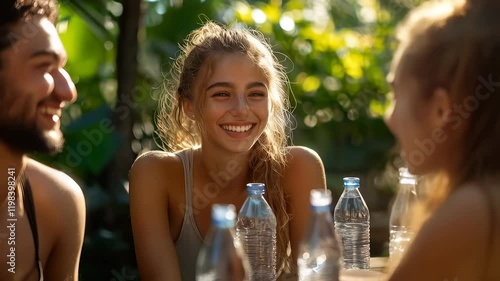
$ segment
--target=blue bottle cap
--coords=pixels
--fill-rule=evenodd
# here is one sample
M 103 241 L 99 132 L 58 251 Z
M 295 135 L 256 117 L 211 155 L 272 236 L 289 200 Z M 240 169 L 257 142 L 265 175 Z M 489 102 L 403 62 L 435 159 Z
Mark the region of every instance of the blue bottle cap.
M 251 195 L 264 194 L 265 192 L 265 184 L 263 183 L 249 183 L 246 185 L 247 189 L 247 194 Z
M 360 182 L 359 178 L 355 177 L 345 177 L 344 176 L 343 181 L 344 188 L 352 189 L 354 188 L 358 188 L 359 186 L 359 182 Z
M 231 228 L 235 226 L 236 215 L 235 206 L 231 204 L 216 204 L 212 205 L 212 223 L 215 227 L 224 228 Z

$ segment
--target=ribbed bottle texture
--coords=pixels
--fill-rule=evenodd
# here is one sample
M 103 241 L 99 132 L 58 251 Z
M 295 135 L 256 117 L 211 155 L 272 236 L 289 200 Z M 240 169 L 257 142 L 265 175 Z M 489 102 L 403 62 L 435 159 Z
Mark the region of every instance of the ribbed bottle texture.
M 334 214 L 335 228 L 342 242 L 343 266 L 346 269 L 368 269 L 370 266 L 370 216 L 368 208 L 359 190 L 359 178 L 351 177 L 346 177 L 344 180 L 344 190 L 335 208 Z
M 251 281 L 272 281 L 276 280 L 276 218 L 271 208 L 263 197 L 265 190 L 265 185 L 261 183 L 249 183 L 247 186 L 247 192 L 248 196 L 239 213 L 236 226 L 236 237 L 241 244 L 248 259 L 252 273 Z

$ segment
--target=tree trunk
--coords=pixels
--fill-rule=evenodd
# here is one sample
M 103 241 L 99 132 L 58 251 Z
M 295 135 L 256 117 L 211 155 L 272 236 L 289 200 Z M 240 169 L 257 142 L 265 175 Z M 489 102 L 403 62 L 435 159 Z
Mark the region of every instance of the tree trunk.
M 113 194 L 121 191 L 123 181 L 127 179 L 129 170 L 136 156 L 131 147 L 131 143 L 134 139 L 133 133 L 132 129 L 136 118 L 135 110 L 137 106 L 134 97 L 138 68 L 137 54 L 138 52 L 138 35 L 141 24 L 142 16 L 142 0 L 123 0 L 123 13 L 120 18 L 119 27 L 120 33 L 118 37 L 117 54 L 116 62 L 117 70 L 117 78 L 118 88 L 116 108 L 121 110 L 113 110 L 112 120 L 117 132 L 123 140 L 117 152 L 108 166 L 105 172 L 104 179 L 106 188 Z

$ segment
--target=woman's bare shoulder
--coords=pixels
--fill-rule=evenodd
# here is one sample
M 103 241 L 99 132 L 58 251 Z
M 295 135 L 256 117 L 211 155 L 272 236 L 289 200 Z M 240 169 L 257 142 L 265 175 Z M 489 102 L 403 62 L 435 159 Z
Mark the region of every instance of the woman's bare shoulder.
M 135 166 L 137 162 L 138 163 L 156 163 L 172 161 L 176 160 L 178 158 L 175 153 L 162 151 L 160 150 L 153 150 L 144 153 L 138 156 L 134 163 Z
M 322 166 L 322 162 L 321 158 L 317 152 L 310 148 L 303 146 L 289 146 L 286 148 L 287 156 L 287 162 L 290 163 L 305 163 L 309 162 L 316 163 L 321 163 Z
M 181 159 L 174 153 L 159 151 L 149 151 L 139 156 L 131 167 L 130 174 L 131 190 L 133 187 L 134 183 L 141 183 L 141 185 L 158 186 L 170 186 L 178 181 L 180 177 L 178 176 L 183 174 L 183 169 Z
M 318 188 L 322 189 L 326 188 L 326 178 L 323 163 L 320 156 L 313 150 L 309 148 L 301 146 L 292 146 L 287 148 L 287 161 L 284 176 L 284 188 L 287 193 L 292 194 L 299 192 L 300 196 L 305 194 L 308 199 L 309 194 L 308 193 L 311 188 Z M 298 191 L 303 190 L 305 193 Z
M 443 204 L 441 210 L 444 211 L 448 211 L 452 212 L 457 209 L 470 210 L 473 212 L 469 215 L 481 217 L 485 217 L 488 210 L 487 209 L 488 194 L 485 187 L 478 183 L 474 182 L 472 183 L 468 183 L 460 187 L 452 193 L 451 193 L 449 197 Z
M 441 276 L 455 276 L 466 273 L 479 276 L 481 268 L 475 267 L 469 264 L 471 260 L 482 261 L 486 255 L 488 232 L 488 212 L 486 198 L 481 187 L 473 182 L 458 188 L 449 195 L 423 225 L 415 238 L 406 255 L 391 277 L 390 281 L 403 280 L 422 280 L 427 276 L 431 281 L 430 276 L 436 277 Z
M 131 171 L 140 170 L 147 173 L 150 172 L 154 172 L 162 169 L 163 173 L 168 172 L 169 169 L 174 167 L 180 164 L 180 158 L 174 153 L 162 151 L 154 150 L 156 151 L 149 151 L 138 156 L 131 167 Z M 170 168 L 166 170 L 165 168 Z
M 450 194 L 448 198 L 443 202 L 430 219 L 428 224 L 431 236 L 436 234 L 436 232 L 443 233 L 444 236 L 451 237 L 456 237 L 458 242 L 461 239 L 471 239 L 476 241 L 485 240 L 488 227 L 488 213 L 487 202 L 488 198 L 482 187 L 475 183 L 470 183 L 460 187 Z M 449 239 L 451 242 L 453 239 Z

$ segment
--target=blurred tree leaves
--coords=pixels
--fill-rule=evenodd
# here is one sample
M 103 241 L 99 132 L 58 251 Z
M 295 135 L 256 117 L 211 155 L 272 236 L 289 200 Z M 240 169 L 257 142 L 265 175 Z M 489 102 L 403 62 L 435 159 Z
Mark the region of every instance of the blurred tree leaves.
M 344 0 L 334 1 L 318 0 L 260 1 L 231 1 L 227 0 L 183 1 L 149 0 L 145 4 L 144 28 L 140 33 L 139 74 L 138 85 L 142 87 L 140 92 L 135 94 L 134 109 L 139 118 L 137 126 L 150 128 L 154 121 L 155 98 L 161 91 L 161 82 L 178 50 L 178 46 L 189 32 L 208 19 L 234 24 L 247 25 L 262 31 L 269 39 L 278 53 L 278 57 L 288 69 L 296 107 L 297 129 L 294 133 L 294 142 L 314 147 L 325 159 L 327 169 L 344 171 L 353 170 L 365 170 L 384 163 L 384 152 L 394 142 L 380 119 L 388 104 L 386 94 L 389 90 L 384 80 L 394 45 L 392 37 L 395 21 L 401 19 L 411 3 L 407 1 Z M 80 95 L 78 102 L 68 108 L 70 120 L 63 120 L 68 124 L 106 103 L 112 109 L 116 103 L 116 55 L 117 21 L 121 14 L 121 2 L 112 0 L 88 1 L 68 0 L 63 2 L 61 13 L 63 17 L 68 19 L 61 35 L 69 55 L 68 70 L 77 83 Z M 135 153 L 155 148 L 150 130 L 145 130 L 134 143 Z M 333 147 L 344 150 L 362 151 L 371 146 L 373 150 L 363 157 L 345 157 L 331 151 Z M 331 141 L 321 145 L 315 134 L 319 134 Z M 372 152 L 380 157 L 370 157 Z M 379 144 L 369 144 L 373 141 Z
M 64 152 L 52 158 L 39 156 L 44 160 L 73 175 L 83 188 L 86 195 L 88 212 L 87 229 L 81 267 L 81 280 L 111 280 L 113 270 L 119 271 L 125 266 L 134 272 L 135 259 L 130 228 L 126 190 L 127 178 L 117 179 L 123 184 L 122 193 L 110 193 L 103 180 L 105 170 L 116 153 L 120 144 L 125 142 L 136 154 L 157 148 L 154 142 L 154 119 L 157 97 L 161 92 L 163 79 L 178 51 L 178 46 L 191 30 L 195 29 L 208 19 L 230 24 L 248 26 L 262 31 L 272 44 L 278 58 L 287 69 L 292 88 L 291 99 L 293 103 L 296 128 L 293 132 L 293 143 L 316 149 L 323 159 L 329 179 L 354 171 L 360 172 L 383 168 L 387 160 L 387 152 L 394 142 L 382 119 L 388 105 L 386 75 L 396 43 L 393 38 L 396 23 L 403 18 L 409 8 L 424 0 L 280 0 L 258 1 L 204 0 L 144 0 L 145 12 L 139 34 L 138 73 L 131 99 L 125 101 L 129 106 L 125 109 L 118 104 L 117 68 L 116 61 L 120 19 L 123 15 L 123 0 L 61 0 L 61 19 L 57 26 L 69 57 L 67 69 L 76 84 L 79 94 L 78 100 L 66 108 L 62 119 L 66 141 Z M 133 113 L 135 122 L 132 127 L 133 140 L 127 140 L 115 132 L 112 114 L 125 117 Z
M 324 1 L 291 0 L 286 2 L 274 1 L 263 3 L 236 2 L 232 6 L 235 12 L 232 20 L 259 29 L 275 44 L 275 49 L 284 54 L 282 60 L 289 70 L 289 77 L 297 104 L 294 114 L 297 119 L 297 129 L 294 133 L 294 142 L 315 148 L 322 156 L 327 170 L 332 172 L 365 171 L 377 167 L 383 167 L 386 152 L 393 144 L 393 140 L 382 121 L 382 115 L 388 105 L 386 94 L 389 90 L 385 82 L 385 75 L 392 50 L 388 44 L 393 28 L 382 23 L 378 15 L 381 9 L 376 1 L 358 1 L 354 0 Z M 261 21 L 264 14 L 267 20 Z

